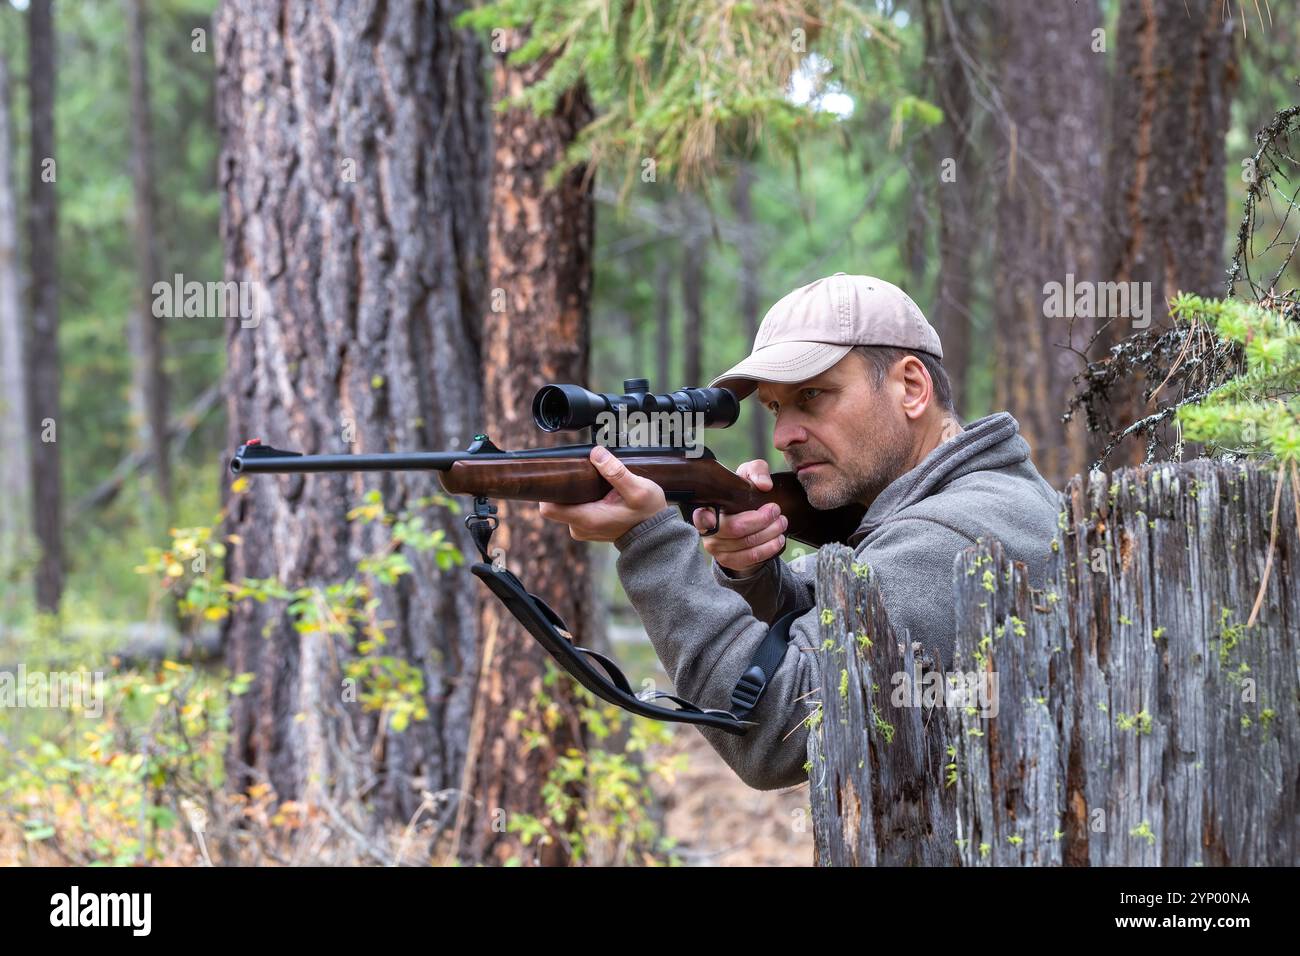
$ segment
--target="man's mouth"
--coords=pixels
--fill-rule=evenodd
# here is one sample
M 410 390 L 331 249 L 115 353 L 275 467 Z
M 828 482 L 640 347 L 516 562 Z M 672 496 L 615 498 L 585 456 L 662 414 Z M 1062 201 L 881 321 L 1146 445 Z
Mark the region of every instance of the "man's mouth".
M 795 469 L 796 476 L 797 476 L 809 470 L 824 464 L 824 462 L 805 462 L 797 465 Z

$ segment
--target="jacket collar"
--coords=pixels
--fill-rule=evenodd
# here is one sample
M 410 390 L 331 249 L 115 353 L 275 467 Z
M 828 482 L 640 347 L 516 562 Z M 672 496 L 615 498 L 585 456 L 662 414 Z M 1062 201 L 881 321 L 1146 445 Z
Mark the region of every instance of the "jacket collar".
M 998 412 L 968 423 L 957 436 L 939 445 L 914 468 L 896 479 L 881 492 L 865 513 L 857 529 L 849 538 L 849 545 L 855 547 L 903 508 L 935 493 L 950 481 L 974 471 L 1003 467 L 1021 462 L 1031 457 L 1028 445 L 1019 434 L 1019 424 L 1008 412 Z

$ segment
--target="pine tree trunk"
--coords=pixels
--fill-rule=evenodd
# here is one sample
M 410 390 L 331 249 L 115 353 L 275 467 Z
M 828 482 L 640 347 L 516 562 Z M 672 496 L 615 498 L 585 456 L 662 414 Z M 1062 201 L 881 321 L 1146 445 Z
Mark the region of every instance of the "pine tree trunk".
M 440 2 L 289 8 L 264 0 L 230 0 L 216 16 L 217 95 L 226 279 L 257 283 L 262 304 L 251 318 L 227 317 L 229 446 L 253 436 L 280 447 L 323 453 L 465 448 L 482 423 L 478 366 L 486 231 L 487 123 L 480 83 L 480 47 L 473 35 L 451 26 L 460 6 Z M 282 799 L 341 801 L 366 790 L 377 819 L 409 819 L 422 792 L 458 787 L 474 694 L 476 583 L 465 568 L 443 573 L 429 551 L 405 550 L 413 569 L 394 587 L 379 587 L 378 618 L 394 623 L 379 654 L 408 662 L 421 672 L 429 715 L 400 733 L 341 690 L 351 642 L 293 629 L 282 605 L 243 602 L 227 623 L 227 661 L 233 672 L 255 674 L 252 688 L 233 707 L 232 784 L 268 780 Z M 356 560 L 389 544 L 390 532 L 385 524 L 348 522 L 347 512 L 376 490 L 391 513 L 416 508 L 469 558 L 474 550 L 461 518 L 440 507 L 420 508 L 417 500 L 440 490 L 428 472 L 256 477 L 244 493 L 227 492 L 228 531 L 239 536 L 226 561 L 228 579 L 275 577 L 287 586 L 324 586 L 359 575 Z
M 532 397 L 543 384 L 558 382 L 587 383 L 589 364 L 588 310 L 593 278 L 594 199 L 583 168 L 569 172 L 553 190 L 545 187 L 544 178 L 593 114 L 584 89 L 580 86 L 563 96 L 554 113 L 541 119 L 525 108 L 495 113 L 489 265 L 492 308 L 485 313 L 484 383 L 486 431 L 499 447 L 510 449 L 573 443 L 580 435 L 540 432 L 531 418 Z M 482 665 L 464 789 L 478 798 L 474 804 L 462 803 L 461 858 L 466 861 L 503 863 L 512 856 L 550 866 L 569 860 L 561 842 L 527 848 L 499 825 L 502 814 L 547 815 L 543 786 L 558 757 L 583 743 L 583 729 L 569 678 L 543 688 L 549 657 L 495 598 L 482 594 L 478 603 Z M 592 647 L 602 626 L 595 608 L 590 545 L 573 540 L 566 526 L 543 519 L 534 503 L 500 502 L 501 522 L 491 546 L 503 548 L 505 564 L 566 621 L 578 646 Z M 513 97 L 545 76 L 546 65 L 508 66 L 505 51 L 496 55 L 494 102 Z M 535 703 L 542 692 L 561 709 L 558 723 L 548 724 L 546 710 Z M 512 33 L 504 46 L 514 51 L 524 38 Z M 528 739 L 539 734 L 545 746 L 533 748 Z
M 1110 281 L 1150 283 L 1150 332 L 1167 326 L 1166 300 L 1181 291 L 1207 295 L 1223 291 L 1225 215 L 1225 138 L 1236 76 L 1232 37 L 1237 19 L 1225 16 L 1219 0 L 1187 0 L 1187 5 L 1158 3 L 1154 0 L 1124 0 L 1120 11 L 1117 74 L 1111 106 L 1113 121 L 1106 193 L 1108 200 L 1103 264 Z M 1120 428 L 1152 412 L 1143 399 L 1143 390 L 1158 385 L 1139 376 L 1124 383 L 1109 396 L 1112 424 Z M 1145 449 L 1141 440 L 1132 440 L 1109 460 L 1112 466 L 1142 461 Z M 1113 345 L 1137 331 L 1134 321 L 1120 319 L 1105 329 L 1105 345 Z
M 154 315 L 152 290 L 154 283 L 163 278 L 156 236 L 152 122 L 147 53 L 147 15 L 143 0 L 125 0 L 129 53 L 132 171 L 135 215 L 134 232 L 140 297 L 130 323 L 133 367 L 132 402 L 140 448 L 151 452 L 154 487 L 163 517 L 170 523 L 174 505 L 168 437 L 168 390 L 164 362 L 165 354 L 163 320 Z
M 1002 43 L 999 86 L 1006 115 L 1000 133 L 995 296 L 997 332 L 996 403 L 1016 416 L 1041 474 L 1057 487 L 1087 465 L 1087 445 L 1081 421 L 1065 426 L 1059 421 L 1073 392 L 1072 379 L 1084 363 L 1065 346 L 1084 349 L 1093 329 L 1089 319 L 1046 315 L 1044 288 L 1048 282 L 1096 281 L 1101 209 L 1100 157 L 1103 114 L 1104 54 L 1093 52 L 1091 31 L 1102 24 L 1096 0 L 1067 4 L 998 5 L 997 35 Z
M 0 504 L 0 580 L 10 580 L 24 560 L 30 546 L 31 514 L 31 459 L 28 435 L 27 371 L 24 361 L 25 336 L 18 237 L 18 216 L 14 172 L 15 146 L 13 119 L 13 100 L 8 61 L 0 56 L 0 446 L 6 450 L 0 457 L 0 488 L 5 489 Z
M 64 586 L 64 551 L 62 539 L 62 488 L 58 430 L 61 426 L 59 393 L 61 368 L 58 338 L 59 330 L 58 291 L 59 274 L 54 111 L 56 71 L 56 43 L 50 0 L 31 0 L 27 15 L 29 72 L 28 76 L 31 146 L 29 159 L 28 233 L 30 270 L 30 323 L 27 339 L 28 403 L 27 431 L 31 445 L 31 472 L 33 529 L 40 552 L 35 575 L 36 603 L 40 610 L 57 613 Z

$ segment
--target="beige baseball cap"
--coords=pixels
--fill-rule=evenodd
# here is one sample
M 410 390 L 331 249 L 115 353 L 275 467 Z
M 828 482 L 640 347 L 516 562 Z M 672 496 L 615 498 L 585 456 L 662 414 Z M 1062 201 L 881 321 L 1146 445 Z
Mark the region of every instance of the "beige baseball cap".
M 741 400 L 751 394 L 760 382 L 793 383 L 808 379 L 834 366 L 857 345 L 889 346 L 925 352 L 942 359 L 940 338 L 913 300 L 899 288 L 876 277 L 838 273 L 812 282 L 787 294 L 768 311 L 759 328 L 751 355 L 712 381 L 709 387 L 727 387 Z

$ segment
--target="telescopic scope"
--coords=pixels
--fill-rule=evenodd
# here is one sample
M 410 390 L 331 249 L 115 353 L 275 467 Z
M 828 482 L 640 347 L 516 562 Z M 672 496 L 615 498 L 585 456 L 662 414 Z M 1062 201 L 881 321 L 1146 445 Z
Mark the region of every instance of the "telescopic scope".
M 705 427 L 728 427 L 738 419 L 740 409 L 739 402 L 731 390 L 724 388 L 689 387 L 667 394 L 650 393 L 648 379 L 624 380 L 625 394 L 595 393 L 575 384 L 547 384 L 535 394 L 532 407 L 535 424 L 544 431 L 574 430 L 596 425 L 598 416 L 606 412 L 617 414 L 618 408 L 623 405 L 628 412 L 658 413 L 673 412 L 702 415 Z

